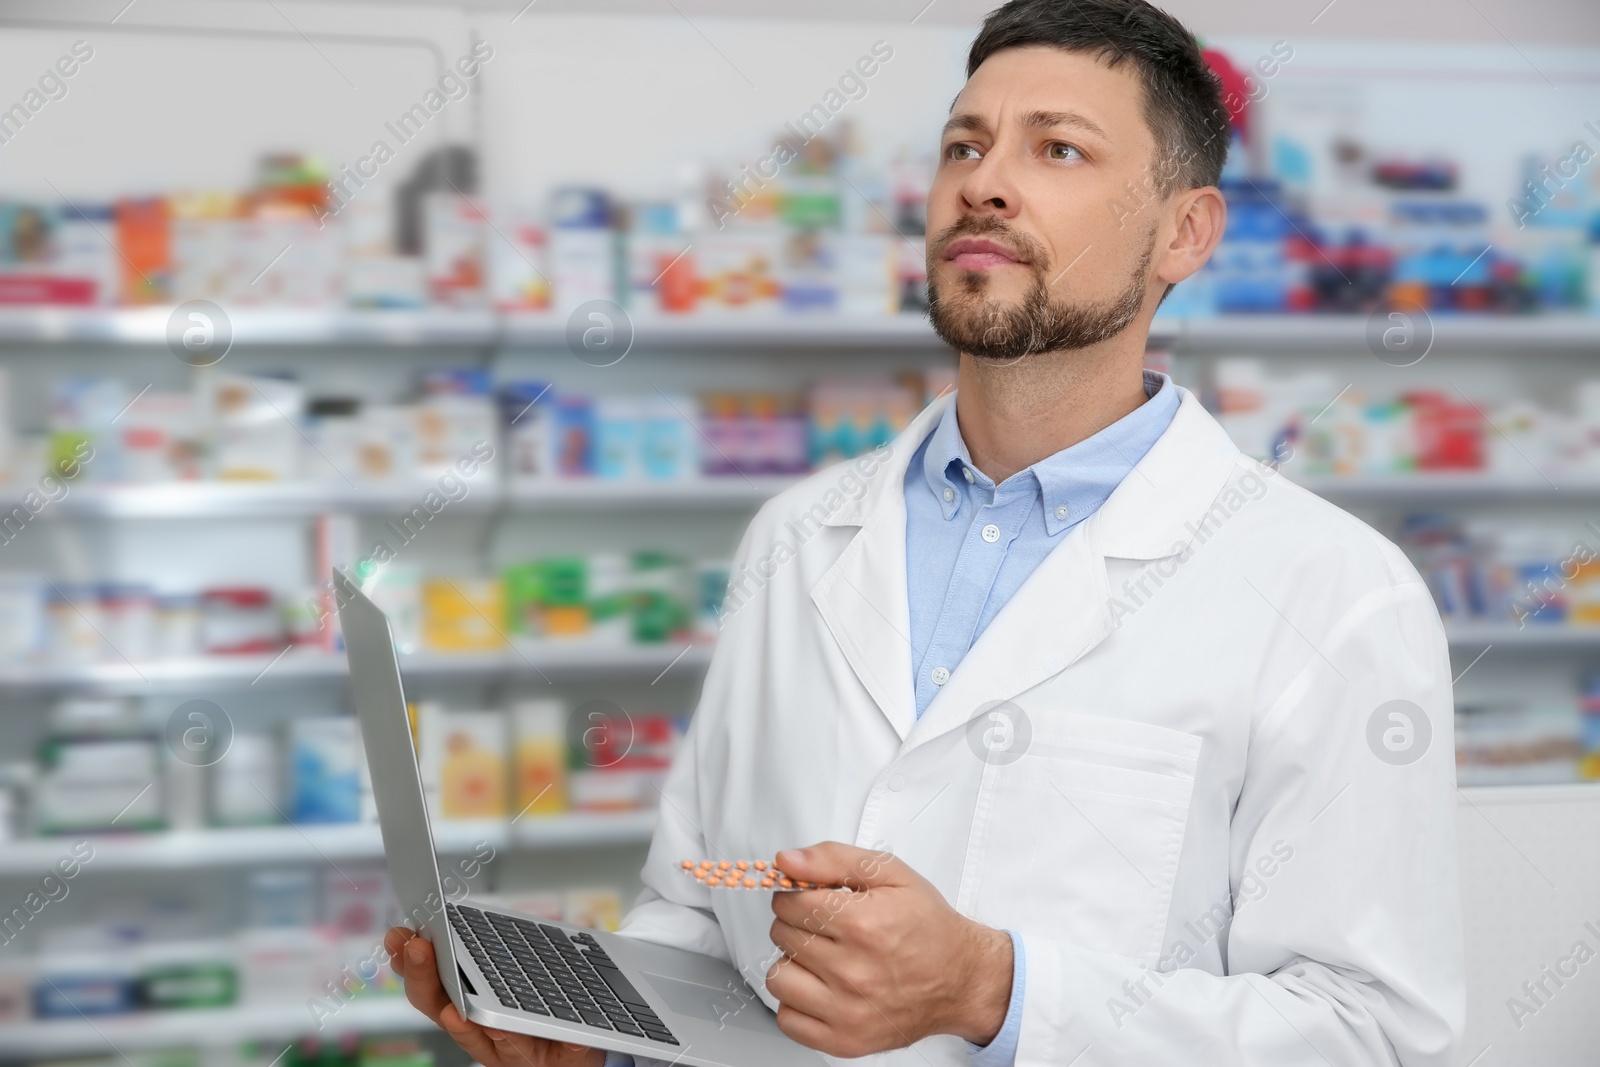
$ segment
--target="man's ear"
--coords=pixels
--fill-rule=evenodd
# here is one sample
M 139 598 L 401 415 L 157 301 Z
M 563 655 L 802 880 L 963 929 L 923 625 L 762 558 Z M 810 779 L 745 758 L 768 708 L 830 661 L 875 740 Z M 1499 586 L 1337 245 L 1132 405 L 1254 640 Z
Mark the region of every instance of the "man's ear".
M 1169 239 L 1156 250 L 1155 277 L 1169 285 L 1181 282 L 1200 270 L 1210 257 L 1223 236 L 1227 211 L 1223 196 L 1216 187 L 1207 186 L 1181 192 L 1172 197 L 1170 228 L 1163 228 L 1163 233 L 1170 234 Z

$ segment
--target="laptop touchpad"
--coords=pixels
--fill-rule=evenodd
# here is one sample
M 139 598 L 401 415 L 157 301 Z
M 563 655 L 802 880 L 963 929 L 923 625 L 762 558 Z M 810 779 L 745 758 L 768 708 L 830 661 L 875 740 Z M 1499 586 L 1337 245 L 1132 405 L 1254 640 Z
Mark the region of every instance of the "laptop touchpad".
M 674 1012 L 685 1016 L 707 1020 L 718 1025 L 719 1029 L 729 1026 L 761 1032 L 771 1032 L 770 1012 L 754 993 L 741 985 L 737 993 L 674 978 L 643 972 L 651 985 Z

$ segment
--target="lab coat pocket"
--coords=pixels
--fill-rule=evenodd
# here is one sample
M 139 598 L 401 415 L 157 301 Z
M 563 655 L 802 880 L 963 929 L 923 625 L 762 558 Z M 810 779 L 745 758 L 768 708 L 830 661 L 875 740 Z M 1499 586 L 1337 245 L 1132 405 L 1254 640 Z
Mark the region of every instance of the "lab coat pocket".
M 986 764 L 980 784 L 958 902 L 961 911 L 988 925 L 1031 933 L 1148 963 L 1159 958 L 1193 790 L 1200 738 L 1164 727 L 1085 715 L 1033 716 L 1034 738 L 1015 762 Z

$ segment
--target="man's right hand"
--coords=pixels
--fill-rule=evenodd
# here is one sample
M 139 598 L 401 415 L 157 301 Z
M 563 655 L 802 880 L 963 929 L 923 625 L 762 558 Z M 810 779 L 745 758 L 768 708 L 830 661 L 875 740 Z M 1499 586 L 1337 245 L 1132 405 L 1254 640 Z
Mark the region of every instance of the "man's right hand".
M 485 1067 L 602 1067 L 605 1057 L 601 1050 L 488 1028 L 464 1019 L 446 993 L 438 976 L 433 948 L 428 941 L 406 927 L 394 927 L 386 934 L 385 945 L 397 974 L 402 978 L 408 1001 L 451 1036 L 462 1049 Z

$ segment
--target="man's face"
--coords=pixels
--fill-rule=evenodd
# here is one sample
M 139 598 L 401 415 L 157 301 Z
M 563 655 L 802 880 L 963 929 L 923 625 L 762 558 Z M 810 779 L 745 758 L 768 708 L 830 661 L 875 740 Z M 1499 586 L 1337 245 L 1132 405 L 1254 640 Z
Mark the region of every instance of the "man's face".
M 959 95 L 941 140 L 941 158 L 928 201 L 928 274 L 934 327 L 950 345 L 979 358 L 1012 359 L 1038 352 L 1081 348 L 1116 335 L 1139 315 L 1147 299 L 1160 201 L 1147 192 L 1147 168 L 1155 162 L 1155 141 L 1142 113 L 1142 87 L 1130 63 L 1113 70 L 1093 58 L 1053 48 L 1032 46 L 996 52 L 979 67 Z

